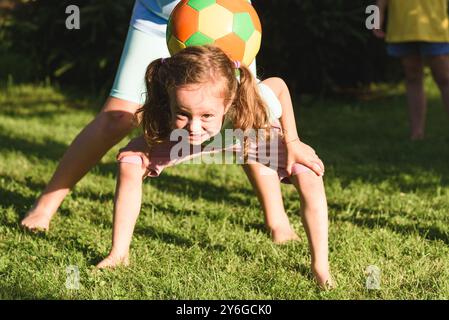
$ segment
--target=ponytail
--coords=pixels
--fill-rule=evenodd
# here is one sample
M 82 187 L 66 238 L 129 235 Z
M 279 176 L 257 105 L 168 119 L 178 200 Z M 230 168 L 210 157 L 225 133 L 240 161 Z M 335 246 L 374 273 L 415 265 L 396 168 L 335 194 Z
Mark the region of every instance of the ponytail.
M 238 69 L 240 76 L 240 81 L 238 85 L 237 90 L 232 109 L 231 116 L 235 128 L 241 129 L 244 131 L 251 129 L 266 129 L 268 134 L 270 127 L 270 119 L 267 106 L 261 97 L 258 90 L 255 78 L 250 70 L 245 65 L 240 65 Z
M 170 133 L 171 114 L 169 102 L 169 97 L 165 80 L 164 73 L 165 65 L 168 64 L 168 59 L 156 59 L 147 67 L 145 75 L 145 83 L 147 92 L 145 102 L 143 106 L 137 110 L 136 115 L 141 118 L 144 136 L 149 146 L 151 147 L 156 144 L 162 142 L 164 138 L 168 137 Z

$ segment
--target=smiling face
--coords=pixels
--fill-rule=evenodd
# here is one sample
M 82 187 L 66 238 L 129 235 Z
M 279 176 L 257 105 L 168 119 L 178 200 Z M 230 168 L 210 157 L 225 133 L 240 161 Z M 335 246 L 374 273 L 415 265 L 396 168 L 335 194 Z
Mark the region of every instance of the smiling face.
M 170 95 L 170 106 L 172 117 L 172 129 L 185 129 L 189 133 L 188 138 L 188 142 L 194 145 L 198 145 L 218 134 L 221 129 L 224 117 L 229 108 L 230 103 L 226 106 L 224 97 L 218 92 L 216 83 L 212 83 L 208 84 L 203 84 L 187 85 L 173 90 Z

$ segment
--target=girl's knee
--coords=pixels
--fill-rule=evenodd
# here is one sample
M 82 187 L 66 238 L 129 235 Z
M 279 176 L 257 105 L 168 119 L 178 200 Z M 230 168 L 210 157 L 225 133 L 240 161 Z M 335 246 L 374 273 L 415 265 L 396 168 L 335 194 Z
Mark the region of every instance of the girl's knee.
M 298 180 L 298 190 L 301 202 L 301 206 L 308 212 L 327 212 L 327 203 L 325 191 L 324 184 L 322 177 L 318 177 L 313 173 L 302 173 L 300 178 Z
M 102 112 L 98 115 L 99 119 L 100 127 L 102 134 L 109 138 L 120 138 L 129 133 L 135 126 L 135 119 L 134 114 L 124 111 L 105 111 L 107 112 Z
M 313 171 L 303 172 L 291 177 L 296 180 L 295 183 L 299 189 L 300 193 L 306 198 L 309 194 L 312 195 L 317 194 L 323 192 L 324 194 L 324 185 L 323 178 L 317 175 Z
M 120 138 L 129 133 L 137 124 L 137 120 L 135 114 L 139 107 L 136 103 L 113 97 L 109 97 L 106 102 L 102 110 L 98 116 L 100 124 L 102 130 L 102 134 L 108 137 Z
M 130 180 L 140 180 L 144 177 L 146 170 L 143 166 L 136 163 L 124 162 L 119 162 L 119 175 L 121 180 L 125 179 Z

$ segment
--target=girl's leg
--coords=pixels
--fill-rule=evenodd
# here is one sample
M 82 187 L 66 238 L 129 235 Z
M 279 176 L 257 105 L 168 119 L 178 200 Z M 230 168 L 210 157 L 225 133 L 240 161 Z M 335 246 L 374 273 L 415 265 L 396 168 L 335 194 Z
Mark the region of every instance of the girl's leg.
M 53 176 L 43 192 L 21 223 L 25 227 L 31 230 L 47 230 L 52 217 L 69 191 L 104 155 L 108 150 L 126 136 L 131 131 L 134 126 L 133 121 L 133 116 L 139 105 L 135 103 L 112 97 L 108 98 L 103 109 L 92 122 L 85 127 L 74 140 L 62 158 Z
M 270 231 L 273 242 L 278 243 L 283 243 L 292 240 L 297 240 L 298 238 L 296 234 L 290 225 L 287 214 L 286 214 L 284 209 L 280 185 L 279 179 L 276 171 L 272 170 L 273 175 L 260 174 L 263 172 L 268 172 L 265 170 L 271 170 L 259 163 L 252 164 L 244 164 L 243 168 L 255 191 L 262 206 L 264 212 L 266 224 Z
M 434 56 L 429 58 L 428 62 L 432 72 L 433 77 L 439 88 L 441 92 L 442 98 L 446 112 L 447 112 L 449 116 L 449 55 L 440 55 L 438 56 Z
M 419 140 L 424 138 L 426 111 L 427 107 L 423 84 L 423 61 L 420 55 L 408 55 L 401 58 L 406 80 L 406 90 L 407 94 L 410 128 L 411 132 L 409 137 L 413 140 Z
M 303 172 L 290 178 L 292 183 L 294 184 L 300 196 L 301 204 L 301 217 L 308 239 L 311 252 L 311 268 L 316 280 L 320 286 L 327 289 L 333 287 L 333 281 L 331 277 L 328 259 L 328 213 L 326 196 L 322 177 L 318 177 L 314 172 Z
M 141 208 L 142 188 L 143 175 L 145 174 L 145 168 L 136 164 L 124 163 L 120 163 L 114 203 L 114 214 L 112 248 L 108 256 L 97 265 L 98 268 L 114 267 L 122 264 L 129 265 L 129 249 L 136 221 Z

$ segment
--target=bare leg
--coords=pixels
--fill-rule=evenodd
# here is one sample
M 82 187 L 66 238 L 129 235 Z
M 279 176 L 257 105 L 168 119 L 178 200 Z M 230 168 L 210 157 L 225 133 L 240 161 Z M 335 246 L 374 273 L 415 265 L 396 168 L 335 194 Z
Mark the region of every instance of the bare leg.
M 243 168 L 255 191 L 262 206 L 264 212 L 266 225 L 270 230 L 273 242 L 278 243 L 284 243 L 290 240 L 297 240 L 298 238 L 296 234 L 290 225 L 289 221 L 284 209 L 280 185 L 279 179 L 276 171 L 272 170 L 272 175 L 261 174 L 261 169 L 270 170 L 260 163 L 255 163 L 253 164 L 244 164 Z
M 133 119 L 133 115 L 139 106 L 138 104 L 111 97 L 106 102 L 103 109 L 92 122 L 87 125 L 79 134 L 72 143 L 61 160 L 52 178 L 43 192 L 21 223 L 26 228 L 32 230 L 48 230 L 50 221 L 53 216 L 56 212 L 64 198 L 70 190 L 104 155 L 108 150 L 126 136 L 131 131 L 134 126 Z
M 408 105 L 410 128 L 410 136 L 411 140 L 419 140 L 424 138 L 425 124 L 427 106 L 423 83 L 423 62 L 421 56 L 417 55 L 410 55 L 401 58 L 406 80 L 406 86 Z
M 136 164 L 120 163 L 114 203 L 114 214 L 113 231 L 112 248 L 108 256 L 97 265 L 98 268 L 114 267 L 120 265 L 129 265 L 129 250 L 135 225 L 141 208 L 142 188 L 143 175 L 145 174 L 145 168 Z
M 327 202 L 324 188 L 323 179 L 312 172 L 305 172 L 291 177 L 291 181 L 295 186 L 300 196 L 301 202 L 301 217 L 308 239 L 311 252 L 311 268 L 316 280 L 320 286 L 326 289 L 332 288 L 334 285 L 330 272 L 328 257 L 328 215 Z
M 439 56 L 430 57 L 428 62 L 432 72 L 433 77 L 439 88 L 441 92 L 444 108 L 449 116 L 449 55 L 441 55 Z

